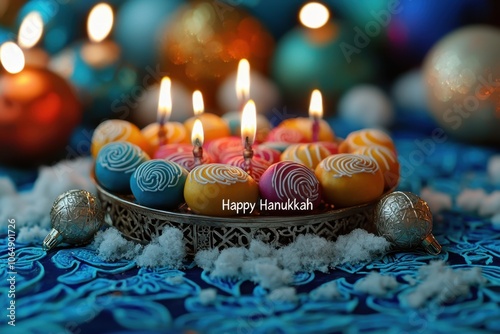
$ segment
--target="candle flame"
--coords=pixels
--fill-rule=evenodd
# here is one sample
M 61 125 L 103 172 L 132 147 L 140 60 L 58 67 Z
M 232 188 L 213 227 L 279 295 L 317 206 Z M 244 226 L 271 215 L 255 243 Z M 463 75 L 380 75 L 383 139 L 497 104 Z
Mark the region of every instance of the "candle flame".
M 323 108 L 322 95 L 320 91 L 316 89 L 312 91 L 311 97 L 309 111 L 309 116 L 313 118 L 322 118 L 323 114 Z
M 198 118 L 194 123 L 191 135 L 191 139 L 192 145 L 196 146 L 197 145 L 202 146 L 204 142 L 204 132 L 202 123 Z
M 317 29 L 322 27 L 328 22 L 330 14 L 328 8 L 322 4 L 317 2 L 310 2 L 302 7 L 299 14 L 299 18 L 301 23 L 305 26 L 312 29 Z
M 197 90 L 193 92 L 192 99 L 194 114 L 196 116 L 197 116 L 201 115 L 204 111 L 204 103 L 202 93 L 198 90 Z
M 169 77 L 163 77 L 160 86 L 159 100 L 158 107 L 158 121 L 161 125 L 167 122 L 170 117 L 171 112 L 172 108 L 171 87 L 171 81 Z
M 238 100 L 242 103 L 246 103 L 246 102 L 250 97 L 250 65 L 247 59 L 241 59 L 238 66 L 237 76 L 236 83 L 236 92 Z
M 255 140 L 256 132 L 256 108 L 255 104 L 253 100 L 249 100 L 246 104 L 243 110 L 241 122 L 241 132 L 242 140 L 244 147 L 247 143 L 252 146 Z
M 87 25 L 88 34 L 91 41 L 97 43 L 103 41 L 109 34 L 113 26 L 114 17 L 112 8 L 108 4 L 104 3 L 100 3 L 95 5 L 91 11 L 88 18 Z
M 28 49 L 36 45 L 41 38 L 43 34 L 43 20 L 39 12 L 34 11 L 29 13 L 23 20 L 19 28 L 18 43 L 20 47 Z
M 5 42 L 0 48 L 0 60 L 3 66 L 8 73 L 15 74 L 20 72 L 24 69 L 25 63 L 25 59 L 24 54 L 21 48 L 16 44 L 12 42 Z

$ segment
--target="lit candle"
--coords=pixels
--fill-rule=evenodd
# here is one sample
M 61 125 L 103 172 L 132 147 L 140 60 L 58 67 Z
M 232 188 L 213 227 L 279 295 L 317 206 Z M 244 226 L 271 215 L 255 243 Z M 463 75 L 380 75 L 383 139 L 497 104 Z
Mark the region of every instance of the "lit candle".
M 113 27 L 114 19 L 113 9 L 106 3 L 99 3 L 92 8 L 87 21 L 87 29 L 90 42 L 83 45 L 81 52 L 84 59 L 91 67 L 100 68 L 105 67 L 116 62 L 121 54 L 118 46 L 114 42 L 106 40 L 110 33 Z
M 49 55 L 43 50 L 41 48 L 35 47 L 40 40 L 43 34 L 43 21 L 41 15 L 35 11 L 28 14 L 23 20 L 20 26 L 18 34 L 18 43 L 24 53 L 26 66 L 46 67 L 49 61 Z
M 238 100 L 240 104 L 240 110 L 242 110 L 244 106 L 250 98 L 250 65 L 247 59 L 241 59 L 238 65 L 236 84 L 236 93 Z
M 191 140 L 193 145 L 193 152 L 194 162 L 195 166 L 198 166 L 202 164 L 203 156 L 203 149 L 202 147 L 204 139 L 203 130 L 203 126 L 200 120 L 198 119 L 196 120 L 195 120 L 191 136 Z
M 247 173 L 251 175 L 251 167 L 253 155 L 253 151 L 252 146 L 255 140 L 256 132 L 256 109 L 254 101 L 250 99 L 246 104 L 244 108 L 242 113 L 241 126 L 241 134 L 242 142 L 244 149 L 243 156 L 245 160 L 245 169 Z
M 193 92 L 192 100 L 193 104 L 193 108 L 195 117 L 197 117 L 201 115 L 204 111 L 204 105 L 202 93 L 198 90 L 197 90 Z
M 81 119 L 81 114 L 80 104 L 73 91 L 65 80 L 45 68 L 35 67 L 25 67 L 25 60 L 23 50 L 13 42 L 5 42 L 0 49 L 0 58 L 5 70 L 0 76 L 0 153 L 0 164 L 31 166 L 51 162 L 60 156 L 68 143 L 71 134 Z
M 313 119 L 312 126 L 312 141 L 317 143 L 319 136 L 320 127 L 319 123 L 321 118 L 322 118 L 323 112 L 322 96 L 319 90 L 316 89 L 312 91 L 309 109 L 309 117 Z
M 158 119 L 157 121 L 159 126 L 158 129 L 158 134 L 159 146 L 162 146 L 166 144 L 166 138 L 167 134 L 165 125 L 169 120 L 172 108 L 171 89 L 171 81 L 169 77 L 164 77 L 161 82 L 159 99 L 158 106 Z

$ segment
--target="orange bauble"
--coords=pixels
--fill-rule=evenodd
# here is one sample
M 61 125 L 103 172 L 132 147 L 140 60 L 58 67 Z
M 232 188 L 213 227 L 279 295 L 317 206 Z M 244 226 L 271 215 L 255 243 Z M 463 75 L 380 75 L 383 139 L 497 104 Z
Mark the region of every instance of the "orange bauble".
M 236 7 L 225 4 L 220 1 L 197 1 L 180 9 L 170 21 L 172 23 L 165 27 L 165 33 L 162 39 L 163 43 L 161 47 L 163 66 L 174 80 L 179 80 L 192 89 L 202 90 L 205 97 L 205 105 L 210 109 L 214 108 L 217 89 L 225 77 L 236 70 L 240 59 L 244 58 L 248 59 L 253 69 L 265 72 L 274 48 L 273 38 L 259 21 Z
M 20 73 L 14 74 L 3 73 L 0 78 L 0 163 L 17 166 L 26 166 L 47 163 L 64 156 L 64 150 L 68 144 L 71 134 L 80 121 L 82 116 L 81 107 L 74 92 L 63 78 L 45 69 L 25 67 Z

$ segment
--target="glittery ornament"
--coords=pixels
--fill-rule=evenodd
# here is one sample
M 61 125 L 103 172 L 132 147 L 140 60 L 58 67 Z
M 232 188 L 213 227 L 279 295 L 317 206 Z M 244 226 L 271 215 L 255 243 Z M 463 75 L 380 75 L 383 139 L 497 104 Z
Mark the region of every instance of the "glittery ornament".
M 71 244 L 75 246 L 85 244 L 91 241 L 94 235 L 99 229 L 103 222 L 103 211 L 99 200 L 90 193 L 84 190 L 71 190 L 62 194 L 55 200 L 50 213 L 52 226 L 52 229 L 43 242 L 43 249 L 49 250 L 61 243 Z
M 430 110 L 438 123 L 448 134 L 471 143 L 481 143 L 500 144 L 500 79 L 500 68 L 498 59 L 500 58 L 500 29 L 488 26 L 468 26 L 455 31 L 438 42 L 427 56 L 423 68 Z
M 375 226 L 379 235 L 384 237 L 396 247 L 406 249 L 414 248 L 420 245 L 429 253 L 436 255 L 440 253 L 441 247 L 432 234 L 432 214 L 426 202 L 413 193 L 397 191 L 387 195 L 380 200 L 376 208 L 375 215 Z

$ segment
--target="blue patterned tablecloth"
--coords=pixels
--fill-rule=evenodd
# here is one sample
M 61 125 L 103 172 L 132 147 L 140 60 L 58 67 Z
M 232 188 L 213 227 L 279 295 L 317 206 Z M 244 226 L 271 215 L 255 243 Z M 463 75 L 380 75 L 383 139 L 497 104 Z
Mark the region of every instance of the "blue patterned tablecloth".
M 343 265 L 324 273 L 300 273 L 295 276 L 294 286 L 297 291 L 297 302 L 270 302 L 262 288 L 251 283 L 228 279 L 212 279 L 205 271 L 193 266 L 183 270 L 153 269 L 139 269 L 132 261 L 102 262 L 89 247 L 61 249 L 47 253 L 37 246 L 17 244 L 16 281 L 16 328 L 6 325 L 8 301 L 5 290 L 9 276 L 6 266 L 8 255 L 5 234 L 0 239 L 1 333 L 102 333 L 147 332 L 170 333 L 186 332 L 213 333 L 333 333 L 337 332 L 358 333 L 465 333 L 500 332 L 500 228 L 494 228 L 489 219 L 461 212 L 454 204 L 452 209 L 435 216 L 434 234 L 443 247 L 443 252 L 438 256 L 431 256 L 418 250 L 407 252 L 391 252 L 368 263 L 356 265 Z M 462 145 L 451 142 L 438 143 L 422 154 L 424 161 L 420 162 L 415 151 L 422 150 L 414 138 L 399 136 L 398 147 L 400 158 L 409 162 L 407 171 L 403 173 L 400 188 L 418 193 L 425 187 L 450 194 L 454 199 L 463 188 L 482 188 L 490 192 L 497 189 L 487 178 L 485 170 L 488 159 L 495 150 Z M 479 267 L 488 282 L 463 297 L 452 298 L 444 304 L 430 303 L 419 309 L 412 308 L 405 303 L 405 298 L 414 288 L 403 277 L 407 275 L 416 276 L 418 268 L 436 259 L 445 260 L 454 270 Z M 396 277 L 399 285 L 392 295 L 381 297 L 370 296 L 354 289 L 354 284 L 373 270 Z M 334 280 L 342 297 L 329 301 L 315 301 L 308 292 L 321 285 Z M 213 302 L 206 305 L 200 301 L 199 292 L 208 288 L 216 288 L 217 296 Z M 168 279 L 179 276 L 183 279 Z

